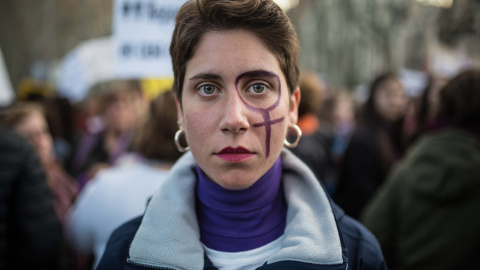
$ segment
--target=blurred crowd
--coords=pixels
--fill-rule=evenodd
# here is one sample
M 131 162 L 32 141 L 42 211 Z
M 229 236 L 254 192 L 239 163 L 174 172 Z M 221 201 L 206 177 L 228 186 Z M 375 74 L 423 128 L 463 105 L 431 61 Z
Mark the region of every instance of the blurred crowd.
M 351 90 L 336 88 L 315 71 L 303 70 L 301 74 L 301 99 L 298 124 L 304 134 L 300 142 L 292 151 L 311 167 L 332 198 L 347 214 L 364 223 L 379 240 L 389 267 L 395 269 L 415 265 L 423 269 L 436 269 L 454 262 L 461 270 L 462 260 L 471 260 L 480 246 L 480 178 L 480 70 L 467 70 L 454 77 L 431 74 L 420 95 L 411 96 L 398 73 L 386 70 L 368 82 L 368 98 L 359 101 Z M 18 98 L 14 103 L 0 110 L 0 221 L 0 269 L 22 269 L 28 267 L 39 269 L 93 269 L 103 254 L 108 237 L 116 227 L 143 212 L 148 199 L 159 186 L 173 164 L 180 155 L 173 142 L 178 126 L 173 92 L 167 91 L 150 100 L 145 96 L 138 80 L 116 80 L 95 85 L 82 102 L 73 104 L 67 99 L 44 90 L 46 86 L 41 83 L 31 86 L 38 89 Z

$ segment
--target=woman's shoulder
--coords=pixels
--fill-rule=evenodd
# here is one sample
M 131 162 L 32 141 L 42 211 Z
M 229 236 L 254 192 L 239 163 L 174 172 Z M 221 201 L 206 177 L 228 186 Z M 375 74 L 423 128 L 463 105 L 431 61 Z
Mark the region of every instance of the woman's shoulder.
M 128 257 L 130 245 L 141 223 L 143 216 L 140 216 L 125 223 L 116 229 L 111 235 L 109 239 L 104 253 L 98 266 L 97 265 L 97 270 L 106 269 L 124 269 Z
M 332 203 L 332 208 L 337 219 L 338 225 L 342 233 L 343 239 L 347 247 L 349 269 L 387 269 L 381 248 L 375 236 L 365 227 L 361 223 L 347 215 L 344 212 L 340 207 Z

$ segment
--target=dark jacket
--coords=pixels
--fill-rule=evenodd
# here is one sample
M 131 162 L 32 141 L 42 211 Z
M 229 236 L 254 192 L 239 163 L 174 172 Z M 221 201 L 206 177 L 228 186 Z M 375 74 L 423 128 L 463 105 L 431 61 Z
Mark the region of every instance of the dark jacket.
M 341 208 L 333 203 L 333 209 L 337 218 L 338 224 L 343 234 L 343 239 L 346 245 L 348 260 L 348 269 L 386 269 L 386 266 L 381 253 L 376 239 L 372 234 L 355 220 L 345 214 Z M 99 270 L 106 269 L 146 269 L 132 264 L 127 264 L 130 244 L 133 239 L 142 220 L 142 217 L 138 217 L 118 228 L 112 235 L 105 250 L 109 250 L 103 256 L 100 264 L 97 269 Z M 260 269 L 319 269 L 323 269 L 317 265 L 291 261 L 284 261 L 270 265 L 266 265 Z M 217 268 L 213 266 L 209 259 L 205 255 L 205 270 L 212 270 Z M 347 269 L 346 265 L 335 267 L 325 269 Z
M 448 128 L 423 136 L 410 150 L 366 209 L 363 222 L 378 238 L 390 268 L 395 269 L 478 269 L 476 257 L 480 248 L 480 136 L 458 129 Z
M 390 138 L 385 130 L 366 127 L 360 127 L 353 135 L 348 145 L 339 167 L 337 188 L 333 197 L 335 202 L 351 217 L 358 219 L 362 211 L 378 188 L 384 181 L 397 155 Z
M 36 155 L 26 140 L 0 126 L 0 269 L 53 269 L 59 251 L 61 236 L 60 225 L 54 211 L 52 195 L 46 181 L 43 170 Z
M 371 233 L 356 221 L 345 215 L 341 209 L 332 203 L 323 188 L 308 167 L 290 152 L 285 150 L 281 153 L 285 196 L 288 205 L 287 223 L 282 242 L 282 249 L 258 269 L 348 269 L 370 269 L 387 269 L 378 243 Z M 128 222 L 114 232 L 109 241 L 105 252 L 97 269 L 197 269 L 202 267 L 206 269 L 216 269 L 207 258 L 199 241 L 194 202 L 186 194 L 194 194 L 196 180 L 192 171 L 195 167 L 193 157 L 190 153 L 183 156 L 172 169 L 169 176 L 153 197 L 144 216 Z

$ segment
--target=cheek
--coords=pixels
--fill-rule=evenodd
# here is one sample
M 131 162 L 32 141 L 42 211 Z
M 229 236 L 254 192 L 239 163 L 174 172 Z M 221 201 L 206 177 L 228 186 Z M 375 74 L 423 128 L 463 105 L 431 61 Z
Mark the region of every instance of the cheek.
M 272 146 L 279 145 L 279 146 L 283 146 L 283 142 L 286 137 L 287 133 L 287 122 L 285 121 L 277 125 L 272 126 L 272 134 L 271 138 L 272 142 Z
M 389 113 L 387 112 L 391 111 L 391 107 L 393 104 L 391 99 L 384 98 L 384 100 L 383 98 L 380 104 L 381 111 L 384 113 Z
M 375 106 L 377 109 L 378 113 L 384 115 L 387 110 L 388 112 L 389 102 L 386 96 L 384 95 L 380 95 L 380 93 L 377 97 L 375 104 Z
M 211 121 L 212 117 L 206 117 L 200 113 L 196 111 L 185 111 L 185 121 L 184 119 L 185 128 L 188 144 L 192 147 L 196 147 L 197 142 L 202 142 L 211 136 L 210 132 L 214 129 L 213 122 Z
M 46 150 L 50 150 L 51 149 L 53 144 L 51 136 L 47 135 L 44 135 L 44 146 Z
M 399 102 L 400 104 L 399 106 L 401 111 L 406 111 L 408 104 L 408 99 L 401 97 Z
M 277 110 L 274 110 L 271 114 L 271 120 L 279 119 L 283 118 L 283 120 L 277 123 L 272 125 L 272 132 L 271 136 L 272 142 L 272 146 L 275 145 L 283 145 L 283 140 L 285 139 L 287 132 L 288 127 L 291 123 L 290 124 L 289 111 L 289 104 L 284 104 L 282 103 Z

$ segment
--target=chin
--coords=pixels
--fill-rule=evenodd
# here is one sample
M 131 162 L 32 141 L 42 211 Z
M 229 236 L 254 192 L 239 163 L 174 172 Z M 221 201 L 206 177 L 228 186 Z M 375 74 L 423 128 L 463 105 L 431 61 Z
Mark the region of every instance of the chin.
M 245 173 L 235 173 L 235 174 L 229 177 L 227 177 L 223 179 L 219 179 L 219 181 L 213 181 L 215 182 L 219 185 L 226 189 L 233 190 L 242 190 L 247 188 L 253 185 L 259 177 L 257 179 L 253 179 L 254 177 L 245 178 Z M 241 178 L 238 178 L 239 174 L 243 174 Z

